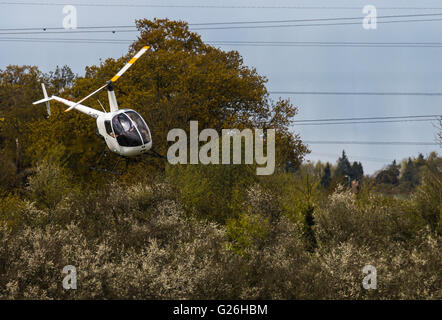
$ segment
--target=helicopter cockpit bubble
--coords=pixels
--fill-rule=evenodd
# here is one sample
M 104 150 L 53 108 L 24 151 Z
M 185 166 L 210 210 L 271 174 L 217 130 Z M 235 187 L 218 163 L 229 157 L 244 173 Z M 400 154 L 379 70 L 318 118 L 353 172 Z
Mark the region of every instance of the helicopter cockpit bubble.
M 144 144 L 148 144 L 151 140 L 149 130 L 146 124 L 140 115 L 138 114 L 134 111 L 128 111 L 124 113 L 129 116 L 136 126 L 142 138 Z
M 112 124 L 116 139 L 119 145 L 125 147 L 137 147 L 146 144 L 150 142 L 150 136 L 149 131 L 144 121 L 136 112 L 132 111 L 125 111 L 114 116 L 112 120 Z

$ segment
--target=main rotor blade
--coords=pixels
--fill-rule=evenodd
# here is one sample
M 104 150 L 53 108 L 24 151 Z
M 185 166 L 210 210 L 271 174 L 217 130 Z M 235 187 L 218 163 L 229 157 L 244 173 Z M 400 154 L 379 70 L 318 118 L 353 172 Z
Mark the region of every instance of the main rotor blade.
M 113 82 L 117 81 L 132 65 L 139 58 L 150 48 L 149 46 L 145 46 L 140 50 L 139 50 L 135 56 L 109 81 Z M 74 105 L 65 110 L 65 112 L 68 112 L 75 108 L 75 107 L 83 102 L 100 91 L 105 88 L 108 84 L 106 84 L 101 87 L 78 102 Z
M 149 46 L 145 46 L 126 64 L 111 80 L 112 82 L 116 82 L 132 65 L 135 61 L 139 58 L 150 48 Z
M 108 85 L 106 84 L 104 85 L 95 91 L 84 98 L 82 99 L 74 105 L 65 110 L 65 112 L 68 112 L 75 108 L 76 106 L 80 104 L 84 101 L 97 93 L 103 89 Z

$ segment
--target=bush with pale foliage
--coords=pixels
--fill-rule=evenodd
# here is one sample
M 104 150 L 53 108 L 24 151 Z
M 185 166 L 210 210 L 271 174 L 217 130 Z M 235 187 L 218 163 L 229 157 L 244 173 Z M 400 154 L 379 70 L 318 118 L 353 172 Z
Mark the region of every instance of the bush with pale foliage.
M 182 205 L 170 182 L 162 182 L 124 186 L 113 182 L 103 189 L 87 194 L 78 190 L 59 194 L 59 186 L 66 188 L 69 180 L 59 176 L 60 172 L 41 167 L 30 181 L 26 200 L 12 194 L 0 202 L 0 299 L 442 299 L 442 240 L 439 225 L 428 225 L 429 213 L 433 217 L 441 205 L 434 202 L 434 190 L 424 184 L 415 199 L 401 200 L 370 194 L 357 196 L 343 189 L 338 190 L 322 202 L 314 205 L 312 232 L 307 237 L 303 220 L 293 219 L 293 209 L 289 212 L 278 201 L 278 190 L 265 190 L 258 184 L 247 189 L 242 196 L 243 202 L 234 216 L 225 224 L 202 218 L 201 213 L 189 214 L 188 203 Z M 62 288 L 63 268 L 66 264 L 77 267 L 78 281 L 76 290 L 66 290 Z M 365 290 L 361 284 L 365 274 L 361 271 L 366 264 L 377 267 L 377 290 Z M 311 246 L 311 236 L 315 241 L 315 247 Z

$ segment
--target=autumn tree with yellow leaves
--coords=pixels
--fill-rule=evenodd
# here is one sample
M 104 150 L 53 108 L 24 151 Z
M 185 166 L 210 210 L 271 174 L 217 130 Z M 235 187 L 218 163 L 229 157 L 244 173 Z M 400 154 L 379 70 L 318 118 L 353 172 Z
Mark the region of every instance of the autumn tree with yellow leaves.
M 97 66 L 86 67 L 85 77 L 78 77 L 71 88 L 67 88 L 61 95 L 78 99 L 88 94 L 113 77 L 136 51 L 148 44 L 151 48 L 146 57 L 138 61 L 136 67 L 132 68 L 121 78 L 116 86 L 116 92 L 120 108 L 132 108 L 142 115 L 152 131 L 154 150 L 160 154 L 165 155 L 168 147 L 167 136 L 168 131 L 174 128 L 181 128 L 188 131 L 190 120 L 197 120 L 201 130 L 205 128 L 213 128 L 220 132 L 222 128 L 276 128 L 277 164 L 283 167 L 289 162 L 298 166 L 307 150 L 298 137 L 289 131 L 289 126 L 298 109 L 287 100 L 272 101 L 265 86 L 267 79 L 257 73 L 255 69 L 245 66 L 239 53 L 235 51 L 226 52 L 204 43 L 199 35 L 189 30 L 187 23 L 180 21 L 170 21 L 165 19 L 152 21 L 139 19 L 136 24 L 140 32 L 138 39 L 131 45 L 128 54 L 118 59 L 109 58 Z M 54 145 L 62 152 L 61 156 L 73 170 L 83 175 L 101 151 L 100 141 L 95 135 L 95 121 L 75 112 L 61 113 L 63 106 L 53 106 L 54 114 L 49 121 L 43 118 L 30 125 L 29 138 L 32 142 L 27 151 L 34 159 L 41 159 Z M 160 161 L 146 157 L 130 166 L 132 172 L 149 171 L 163 167 Z M 106 107 L 107 95 L 103 92 L 97 97 Z M 87 102 L 94 108 L 101 109 L 97 100 L 91 99 Z

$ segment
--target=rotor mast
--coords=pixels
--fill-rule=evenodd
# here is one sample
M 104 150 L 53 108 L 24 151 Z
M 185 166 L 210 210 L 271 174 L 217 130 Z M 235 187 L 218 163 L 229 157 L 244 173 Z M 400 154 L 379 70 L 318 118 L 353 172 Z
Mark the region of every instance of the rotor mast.
M 109 102 L 110 108 L 110 112 L 115 112 L 119 110 L 118 105 L 116 97 L 114 90 L 113 83 L 112 81 L 108 81 L 107 84 L 107 89 Z

